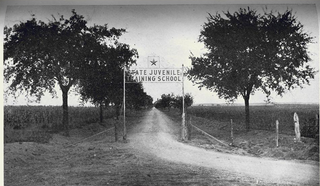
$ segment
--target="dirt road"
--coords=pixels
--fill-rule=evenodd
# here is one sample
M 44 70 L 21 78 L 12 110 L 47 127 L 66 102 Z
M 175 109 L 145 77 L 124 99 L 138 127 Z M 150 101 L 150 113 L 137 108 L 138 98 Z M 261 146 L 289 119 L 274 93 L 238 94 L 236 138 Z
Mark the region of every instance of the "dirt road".
M 88 136 L 88 128 L 70 130 L 70 137 L 55 134 L 50 142 L 45 144 L 30 142 L 4 144 L 4 186 L 47 186 L 78 185 L 85 186 L 94 185 L 98 186 L 105 185 L 153 185 L 177 185 L 200 185 L 239 185 L 243 186 L 252 185 L 318 185 L 319 164 L 304 164 L 291 161 L 280 161 L 220 153 L 188 145 L 179 141 L 179 124 L 173 122 L 159 110 L 153 109 L 139 116 L 128 117 L 128 143 L 114 142 L 113 129 L 106 134 L 78 142 Z M 100 126 L 96 124 L 89 127 Z
M 211 168 L 221 172 L 221 174 L 232 174 L 236 177 L 247 178 L 252 178 L 258 182 L 269 183 L 307 185 L 319 185 L 319 166 L 316 164 L 304 164 L 291 161 L 283 161 L 263 158 L 259 158 L 235 155 L 216 152 L 203 149 L 187 145 L 178 141 L 177 135 L 178 129 L 169 118 L 160 111 L 156 109 L 152 109 L 146 116 L 140 125 L 136 127 L 131 137 L 131 146 L 142 152 L 154 154 L 157 157 L 172 162 Z

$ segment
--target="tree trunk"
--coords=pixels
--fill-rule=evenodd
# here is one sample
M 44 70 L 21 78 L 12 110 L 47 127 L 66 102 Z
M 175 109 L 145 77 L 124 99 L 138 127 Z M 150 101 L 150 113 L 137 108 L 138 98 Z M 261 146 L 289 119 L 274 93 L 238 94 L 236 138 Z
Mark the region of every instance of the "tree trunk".
M 103 104 L 104 103 L 100 102 L 100 124 L 102 124 L 103 120 Z
M 69 125 L 68 108 L 68 89 L 67 87 L 63 87 L 61 86 L 62 91 L 63 103 L 62 108 L 63 106 L 63 124 L 65 131 L 66 136 L 69 136 Z
M 231 141 L 230 145 L 233 146 L 234 146 L 234 139 L 233 126 L 233 121 L 231 118 L 230 123 L 230 133 Z
M 115 131 L 114 129 L 115 135 L 115 142 L 119 141 L 118 140 L 118 125 L 117 127 L 118 123 L 118 119 L 115 123 L 114 121 L 114 127 Z
M 115 112 L 116 116 L 116 119 L 119 120 L 120 113 L 121 111 L 121 107 L 117 104 L 116 103 L 115 108 L 116 114 Z
M 120 113 L 121 109 L 120 111 L 121 108 L 119 104 L 115 104 L 115 115 L 116 115 L 115 119 L 117 120 L 114 124 L 115 140 L 117 143 L 118 139 L 118 124 Z
M 249 95 L 245 96 L 244 95 L 245 107 L 245 117 L 246 131 L 248 132 L 250 129 L 250 119 L 249 104 Z
M 187 135 L 189 142 L 191 139 L 191 131 L 192 127 L 191 129 L 192 121 L 192 119 L 190 115 L 188 116 L 189 118 L 189 120 L 187 128 L 188 129 L 187 132 L 188 135 Z

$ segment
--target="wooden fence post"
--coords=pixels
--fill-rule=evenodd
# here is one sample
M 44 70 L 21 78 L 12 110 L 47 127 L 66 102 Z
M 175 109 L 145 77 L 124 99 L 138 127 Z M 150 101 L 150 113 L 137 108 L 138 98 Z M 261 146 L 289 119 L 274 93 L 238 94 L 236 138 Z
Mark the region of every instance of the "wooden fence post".
M 316 118 L 315 121 L 315 128 L 318 128 L 319 126 L 318 127 L 319 123 L 319 114 L 316 114 L 315 117 Z
M 314 129 L 316 132 L 314 136 L 315 140 L 316 138 L 318 143 L 319 143 L 319 114 L 316 114 L 315 117 L 315 125 Z
M 279 122 L 280 121 L 276 120 L 276 147 L 280 146 L 279 145 Z
M 301 137 L 299 123 L 299 118 L 296 112 L 295 112 L 293 117 L 294 119 L 295 132 L 296 138 L 295 138 L 297 142 L 301 142 Z
M 231 118 L 230 125 L 231 135 L 230 133 L 231 137 L 231 144 L 229 145 L 233 146 L 234 145 L 234 141 L 233 128 L 233 121 Z

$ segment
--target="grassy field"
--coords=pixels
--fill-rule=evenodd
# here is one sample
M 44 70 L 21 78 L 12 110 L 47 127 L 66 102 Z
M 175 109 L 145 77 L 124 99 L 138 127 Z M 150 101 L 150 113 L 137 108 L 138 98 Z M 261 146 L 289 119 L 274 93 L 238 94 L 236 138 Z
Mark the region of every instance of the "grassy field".
M 313 126 L 316 121 L 316 115 L 319 114 L 319 104 L 276 104 L 278 105 L 266 106 L 250 106 L 250 114 L 251 128 L 258 130 L 275 130 L 275 123 L 277 119 L 279 122 L 279 129 L 280 133 L 289 134 L 294 134 L 294 126 L 293 115 L 295 111 L 299 115 L 300 127 L 301 131 L 305 126 Z M 232 119 L 237 130 L 244 130 L 245 126 L 245 110 L 244 106 L 193 106 L 188 109 L 188 113 L 194 116 L 201 117 L 214 121 L 224 122 L 227 125 L 230 121 Z

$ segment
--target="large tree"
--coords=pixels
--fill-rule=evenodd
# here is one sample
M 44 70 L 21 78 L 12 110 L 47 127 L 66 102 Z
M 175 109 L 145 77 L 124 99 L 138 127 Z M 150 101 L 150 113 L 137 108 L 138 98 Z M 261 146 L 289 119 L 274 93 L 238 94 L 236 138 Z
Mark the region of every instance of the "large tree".
M 85 71 L 85 65 L 89 62 L 87 58 L 93 55 L 99 44 L 105 42 L 109 39 L 116 39 L 126 30 L 113 28 L 108 29 L 107 25 L 101 26 L 95 25 L 89 28 L 83 16 L 77 14 L 75 10 L 72 10 L 72 14 L 70 18 L 66 20 L 62 15 L 57 20 L 54 16 L 47 23 L 36 19 L 34 15 L 31 19 L 15 25 L 11 28 L 5 27 L 4 50 L 4 75 L 6 82 L 10 83 L 8 92 L 14 94 L 18 92 L 25 92 L 31 96 L 35 96 L 40 100 L 46 90 L 55 95 L 55 85 L 58 84 L 62 92 L 63 106 L 63 124 L 68 136 L 68 93 L 71 87 L 76 84 Z
M 188 78 L 195 83 L 199 84 L 199 88 L 203 87 L 216 92 L 220 98 L 233 101 L 240 96 L 244 99 L 245 104 L 246 122 L 246 129 L 250 131 L 249 108 L 249 100 L 251 95 L 258 90 L 262 90 L 269 97 L 272 91 L 282 96 L 285 91 L 300 87 L 305 83 L 309 84 L 309 79 L 314 78 L 315 70 L 309 66 L 310 58 L 308 54 L 308 44 L 313 42 L 313 38 L 303 31 L 303 26 L 292 13 L 292 10 L 287 10 L 283 13 L 265 12 L 261 15 L 256 11 L 249 8 L 245 9 L 240 8 L 237 12 L 233 13 L 227 12 L 222 15 L 218 13 L 215 15 L 209 14 L 200 34 L 199 42 L 203 42 L 208 51 L 203 56 L 197 57 L 191 55 L 192 66 L 188 72 Z

